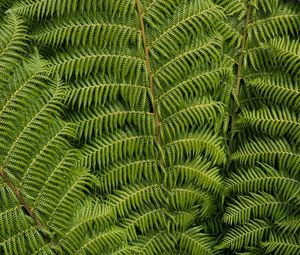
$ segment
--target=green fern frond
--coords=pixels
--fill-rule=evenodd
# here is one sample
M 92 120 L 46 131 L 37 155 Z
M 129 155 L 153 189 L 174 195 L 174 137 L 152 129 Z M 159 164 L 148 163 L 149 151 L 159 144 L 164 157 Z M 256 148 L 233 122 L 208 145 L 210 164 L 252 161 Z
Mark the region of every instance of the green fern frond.
M 243 224 L 248 221 L 252 218 L 268 218 L 274 220 L 279 219 L 289 212 L 290 209 L 288 204 L 284 201 L 281 201 L 269 194 L 264 192 L 257 194 L 253 193 L 249 195 L 245 195 L 243 196 L 239 195 L 234 201 L 234 203 L 229 204 L 226 209 L 224 216 L 224 222 L 230 224 Z
M 226 193 L 231 194 L 246 194 L 252 192 L 257 192 L 262 191 L 266 192 L 271 193 L 275 192 L 280 195 L 286 200 L 300 192 L 300 184 L 298 180 L 290 177 L 283 173 L 278 172 L 277 170 L 270 166 L 263 164 L 248 169 L 244 169 L 240 168 L 238 174 L 232 173 L 229 178 L 226 179 Z
M 298 216 L 291 216 L 276 222 L 276 223 L 280 232 L 289 234 L 294 235 L 297 233 L 299 233 L 300 227 L 300 217 Z
M 249 141 L 239 148 L 236 152 L 232 154 L 232 159 L 244 165 L 248 165 L 253 166 L 258 162 L 263 162 L 274 166 L 277 161 L 280 169 L 287 169 L 292 177 L 298 174 L 299 167 L 300 161 L 300 155 L 299 155 L 293 151 L 290 145 L 286 140 L 280 139 L 276 139 L 276 140 L 265 137 L 264 139 L 260 138 L 256 138 Z
M 163 62 L 159 67 L 154 70 L 156 76 L 158 89 L 162 89 L 164 87 L 163 84 L 175 84 L 182 79 L 181 77 L 190 73 L 192 69 L 196 67 L 201 64 L 204 65 L 212 60 L 217 60 L 220 58 L 219 53 L 220 53 L 219 49 L 221 48 L 222 38 L 218 36 L 214 37 L 210 37 L 203 39 L 195 41 L 190 45 L 186 46 L 170 60 Z
M 148 181 L 159 182 L 160 176 L 157 163 L 155 160 L 134 160 L 136 161 L 121 162 L 117 164 L 112 165 L 107 169 L 103 169 L 103 172 L 99 176 L 99 187 L 100 191 L 107 193 L 111 193 L 116 189 L 122 186 L 133 184 L 139 181 L 145 180 Z
M 160 102 L 164 109 L 167 109 L 172 106 L 178 107 L 183 104 L 186 99 L 210 93 L 217 89 L 220 85 L 222 78 L 229 76 L 231 71 L 228 67 L 218 66 L 214 66 L 207 69 L 196 70 L 194 74 L 189 77 L 166 90 L 161 94 L 159 98 Z M 227 65 L 225 61 L 223 65 Z
M 253 220 L 241 226 L 238 226 L 229 230 L 226 234 L 223 240 L 219 246 L 217 247 L 222 248 L 230 248 L 233 250 L 241 250 L 242 247 L 247 247 L 257 245 L 259 245 L 262 240 L 267 236 L 270 230 L 270 225 L 266 222 L 262 220 Z
M 107 47 L 111 49 L 118 49 L 118 47 L 123 47 L 130 44 L 137 44 L 138 40 L 138 24 L 135 23 L 130 19 L 118 23 L 110 17 L 91 15 L 88 16 L 84 15 L 71 16 L 67 18 L 62 18 L 54 19 L 50 22 L 44 25 L 40 32 L 38 29 L 33 36 L 39 44 L 52 46 L 56 48 L 62 45 L 62 44 L 75 46 L 86 45 L 90 47 L 96 45 L 100 48 L 104 48 Z
M 199 218 L 203 218 L 207 217 L 211 215 L 211 213 L 215 211 L 215 202 L 212 196 L 208 193 L 200 191 L 196 189 L 192 186 L 183 186 L 181 187 L 176 187 L 175 189 L 171 190 L 171 194 L 169 200 L 170 206 L 175 209 L 173 210 L 180 211 L 187 211 L 198 208 Z M 199 208 L 196 207 L 201 207 Z
M 158 184 L 145 185 L 137 184 L 130 187 L 127 187 L 122 190 L 115 191 L 117 192 L 108 196 L 108 202 L 114 209 L 117 214 L 121 216 L 129 215 L 132 209 L 136 210 L 146 205 L 155 205 L 159 206 L 159 205 L 164 203 L 166 199 L 164 193 L 164 189 L 163 191 L 162 187 Z
M 246 11 L 246 3 L 245 5 L 244 1 L 240 1 L 222 0 L 214 0 L 214 2 L 224 8 L 226 14 L 230 16 L 234 15 L 235 14 L 240 14 L 240 15 Z M 240 17 L 239 20 L 241 19 Z
M 283 37 L 285 38 L 277 38 L 270 41 L 270 50 L 272 55 L 277 62 L 278 60 L 278 66 L 287 72 L 291 73 L 292 74 L 299 75 L 300 63 L 300 44 L 298 40 L 293 40 Z
M 155 230 L 159 230 L 163 229 L 167 230 L 168 222 L 166 216 L 166 214 L 161 210 L 163 209 L 150 209 L 149 207 L 149 210 L 141 210 L 141 212 L 137 213 L 133 213 L 130 217 L 123 222 L 121 223 L 122 227 L 126 232 L 128 236 L 128 240 L 131 241 L 137 241 L 138 239 L 138 233 L 141 233 L 141 235 L 144 235 Z
M 151 17 L 151 11 L 154 7 L 154 5 L 150 7 L 150 9 L 146 10 L 146 16 L 149 12 L 149 17 L 146 18 L 150 25 L 156 28 L 153 33 L 151 33 L 149 38 L 151 42 L 149 46 L 153 49 L 153 57 L 155 58 L 160 55 L 169 58 L 169 56 L 174 54 L 179 51 L 181 46 L 184 46 L 190 42 L 191 37 L 195 37 L 205 30 L 212 28 L 214 20 L 218 20 L 224 18 L 223 14 L 217 6 L 208 1 L 193 0 L 192 1 L 180 3 L 179 5 L 172 15 L 165 17 L 172 17 L 163 22 L 161 22 L 165 19 L 162 15 L 157 17 L 163 18 L 160 22 L 158 18 Z M 162 23 L 162 26 L 158 27 L 158 23 Z M 157 10 L 155 14 L 157 15 Z
M 279 237 L 276 235 L 270 235 L 269 239 L 266 241 L 262 243 L 262 247 L 266 248 L 266 254 L 274 253 L 280 255 L 288 254 L 295 255 L 299 254 L 300 250 L 299 239 L 299 235 L 294 236 L 290 235 L 283 235 Z
M 134 127 L 142 134 L 148 134 L 150 135 L 154 133 L 154 123 L 153 114 L 143 111 L 130 110 L 122 105 L 116 105 L 110 105 L 107 107 L 101 109 L 97 108 L 90 108 L 85 111 L 71 115 L 68 119 L 71 122 L 77 125 L 77 130 L 79 137 L 86 141 L 90 141 L 93 137 L 98 136 L 102 136 L 103 133 L 107 133 L 112 132 L 123 126 L 128 123 Z
M 255 93 L 258 96 L 262 99 L 270 100 L 272 102 L 276 104 L 281 104 L 286 105 L 290 107 L 294 107 L 296 110 L 300 108 L 299 93 L 300 95 L 299 86 L 299 82 L 290 75 L 286 74 L 278 73 L 264 73 L 259 75 L 247 76 L 246 83 Z
M 142 237 L 137 244 L 141 247 L 140 248 L 139 254 L 144 255 L 150 255 L 167 254 L 171 254 L 174 250 L 176 244 L 176 240 L 175 237 L 170 234 L 166 232 L 160 231 L 162 232 L 157 232 L 153 234 Z
M 122 230 L 118 228 L 115 227 L 96 235 L 93 235 L 86 239 L 84 243 L 82 243 L 82 246 L 72 254 L 102 254 L 108 251 L 114 250 L 118 247 L 120 243 L 123 243 L 125 238 Z
M 96 107 L 101 106 L 106 104 L 104 103 L 112 103 L 116 101 L 119 97 L 126 101 L 131 109 L 136 109 L 139 105 L 141 108 L 145 108 L 146 102 L 146 96 L 149 89 L 143 85 L 126 83 L 114 80 L 104 79 L 99 76 L 91 77 L 87 79 L 82 79 L 75 83 L 72 83 L 70 87 L 67 92 L 65 99 L 68 106 L 69 104 L 72 108 L 81 109 L 85 109 L 91 107 Z
M 125 15 L 134 12 L 134 4 L 125 0 L 107 0 L 103 1 L 85 0 L 73 0 L 72 2 L 68 1 L 36 0 L 26 0 L 18 3 L 12 8 L 14 12 L 18 13 L 18 14 L 27 16 L 30 18 L 44 19 L 47 17 L 59 16 L 67 15 L 71 13 L 74 13 L 79 10 L 81 12 L 85 11 L 89 12 L 93 12 L 99 8 L 100 10 L 104 10 L 113 16 L 114 16 L 116 12 L 121 13 L 125 16 Z
M 182 233 L 180 233 L 178 243 L 179 241 L 179 250 L 185 254 L 197 255 L 198 254 L 209 255 L 216 254 L 214 250 L 213 251 L 211 247 L 215 247 L 215 240 L 206 234 L 202 232 L 200 227 L 194 227 L 196 228 L 191 228 L 188 230 Z
M 200 100 L 193 101 L 185 104 L 184 108 L 175 109 L 169 110 L 169 113 L 166 117 L 162 118 L 163 125 L 166 125 L 166 129 L 170 128 L 177 131 L 174 132 L 179 132 L 187 127 L 198 125 L 202 125 L 210 121 L 214 121 L 218 116 L 224 113 L 224 108 L 221 102 L 215 101 L 209 98 L 204 97 Z M 165 111 L 167 115 L 168 111 Z M 175 105 L 172 106 L 175 108 Z
M 194 157 L 203 153 L 207 157 L 211 159 L 214 163 L 220 164 L 225 161 L 225 153 L 223 150 L 222 143 L 217 136 L 212 134 L 210 129 L 203 128 L 200 132 L 189 133 L 184 136 L 183 134 L 175 140 L 175 139 L 171 142 L 167 144 L 165 149 L 166 151 L 167 158 L 171 165 L 173 165 L 177 162 L 181 161 L 187 157 Z
M 90 144 L 85 144 L 82 148 L 83 157 L 82 158 L 82 164 L 86 167 L 94 169 L 104 167 L 119 160 L 125 159 L 125 157 L 137 157 L 143 155 L 147 158 L 151 158 L 155 156 L 154 148 L 154 144 L 153 137 L 148 135 L 135 134 L 131 132 L 117 131 L 117 132 L 103 137 L 99 139 L 95 139 L 90 142 Z
M 189 161 L 181 162 L 173 166 L 170 170 L 174 172 L 176 182 L 175 183 L 179 185 L 181 184 L 188 183 L 195 185 L 200 188 L 201 187 L 210 191 L 214 193 L 220 193 L 223 189 L 223 182 L 222 177 L 218 168 L 213 166 L 212 163 L 206 160 L 202 157 L 197 157 L 193 160 Z
M 241 113 L 239 118 L 238 123 L 244 126 L 250 126 L 258 132 L 265 133 L 274 137 L 286 137 L 290 138 L 290 140 L 295 142 L 296 144 L 299 143 L 300 135 L 300 118 L 292 112 L 285 108 L 281 107 L 267 107 L 265 106 L 258 109 L 252 110 L 244 109 Z
M 28 38 L 27 31 L 24 20 L 19 17 L 10 11 L 5 17 L 5 23 L 1 25 L 0 32 L 0 72 L 1 76 L 0 81 L 2 82 L 6 80 L 10 76 L 8 76 L 13 70 L 22 58 L 22 56 L 26 51 Z
M 121 52 L 114 52 L 104 51 L 100 52 L 94 48 L 89 48 L 85 49 L 77 50 L 72 50 L 67 53 L 60 54 L 56 54 L 51 60 L 53 62 L 51 72 L 56 73 L 68 80 L 73 76 L 77 78 L 81 76 L 85 76 L 91 74 L 92 72 L 96 73 L 99 72 L 103 74 L 107 72 L 111 72 L 115 73 L 116 70 L 120 70 L 118 77 L 124 80 L 125 76 L 132 80 L 137 80 L 141 77 L 144 64 L 143 59 L 132 54 L 129 50 Z
M 256 40 L 261 42 L 263 41 L 268 42 L 268 40 L 278 37 L 283 36 L 290 33 L 294 35 L 298 34 L 299 30 L 300 22 L 300 15 L 297 9 L 293 8 L 293 6 L 285 6 L 278 9 L 278 2 L 274 6 L 274 1 L 268 1 L 256 1 L 263 6 L 264 12 L 267 12 L 267 9 L 272 9 L 270 10 L 274 13 L 266 18 L 263 14 L 261 19 L 259 18 L 251 23 L 248 28 L 249 30 L 249 36 L 253 36 Z

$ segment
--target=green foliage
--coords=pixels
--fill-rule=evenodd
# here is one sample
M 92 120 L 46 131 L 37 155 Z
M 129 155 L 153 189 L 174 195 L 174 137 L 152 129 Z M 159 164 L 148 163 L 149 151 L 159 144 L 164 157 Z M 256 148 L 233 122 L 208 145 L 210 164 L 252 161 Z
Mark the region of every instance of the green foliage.
M 102 254 L 131 255 L 182 254 L 186 255 L 241 254 L 299 254 L 300 216 L 300 125 L 299 74 L 300 66 L 300 5 L 290 0 L 25 0 L 3 0 L 0 6 L 0 254 Z
M 66 92 L 65 88 L 59 80 L 50 75 L 48 64 L 35 52 L 28 57 L 22 56 L 28 46 L 23 42 L 18 43 L 19 40 L 26 37 L 26 31 L 20 18 L 8 14 L 7 20 L 9 36 L 3 39 L 3 53 L 0 57 L 0 63 L 9 63 L 3 67 L 15 67 L 7 71 L 1 83 L 0 137 L 1 141 L 0 174 L 0 195 L 1 199 L 0 212 L 0 253 L 9 254 L 74 254 L 78 252 L 86 254 L 100 253 L 117 248 L 119 243 L 125 241 L 122 229 L 114 227 L 115 221 L 115 215 L 111 208 L 102 204 L 95 198 L 90 198 L 88 190 L 96 180 L 86 169 L 78 167 L 78 160 L 81 156 L 79 151 L 74 149 L 67 139 L 73 139 L 77 136 L 73 124 L 67 123 L 60 118 L 64 109 L 63 102 Z

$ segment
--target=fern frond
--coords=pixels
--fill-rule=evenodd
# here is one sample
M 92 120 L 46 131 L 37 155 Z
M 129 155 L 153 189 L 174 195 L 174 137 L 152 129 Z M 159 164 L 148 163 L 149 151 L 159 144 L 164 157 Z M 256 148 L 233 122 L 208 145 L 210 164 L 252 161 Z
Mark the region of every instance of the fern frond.
M 226 193 L 231 194 L 246 194 L 250 192 L 257 192 L 262 191 L 266 192 L 271 193 L 275 192 L 283 197 L 283 199 L 287 200 L 300 192 L 300 183 L 296 179 L 292 178 L 285 174 L 279 172 L 272 167 L 264 164 L 247 169 L 240 168 L 238 174 L 232 173 L 229 178 L 226 179 Z
M 88 79 L 82 79 L 75 83 L 71 84 L 71 88 L 67 92 L 66 99 L 66 104 L 71 106 L 72 108 L 81 109 L 85 109 L 91 107 L 96 107 L 101 106 L 106 104 L 104 103 L 112 103 L 116 101 L 119 97 L 127 101 L 131 109 L 135 109 L 139 106 L 142 108 L 144 108 L 146 104 L 146 97 L 148 88 L 142 85 L 136 84 L 124 83 L 113 80 L 104 79 L 98 76 L 93 77 L 89 77 Z
M 100 52 L 94 48 L 89 48 L 85 49 L 77 50 L 72 50 L 67 53 L 60 54 L 56 54 L 51 60 L 53 62 L 51 72 L 56 73 L 63 77 L 67 80 L 70 80 L 73 75 L 76 78 L 83 76 L 89 75 L 93 72 L 95 73 L 99 72 L 103 74 L 111 72 L 115 73 L 116 70 L 120 70 L 118 77 L 123 80 L 126 76 L 133 80 L 137 80 L 141 77 L 144 64 L 144 62 L 141 58 L 131 54 L 129 51 L 120 53 L 118 52 L 112 53 L 114 52 L 104 51 Z
M 146 158 L 151 158 L 155 155 L 154 148 L 154 144 L 153 137 L 148 135 L 143 135 L 131 133 L 131 132 L 118 131 L 114 133 L 106 136 L 104 136 L 100 139 L 95 139 L 90 142 L 90 144 L 86 144 L 82 147 L 83 157 L 81 161 L 84 166 L 90 168 L 94 169 L 104 167 L 119 160 L 125 159 L 126 156 L 130 158 L 135 156 L 138 157 L 142 155 L 146 156 Z
M 150 135 L 154 133 L 154 123 L 153 114 L 143 111 L 131 110 L 119 104 L 120 105 L 115 104 L 101 109 L 95 108 L 90 107 L 88 110 L 73 114 L 67 119 L 71 122 L 77 124 L 77 132 L 80 138 L 84 139 L 86 141 L 90 141 L 93 137 L 102 136 L 103 133 L 113 132 L 114 131 L 128 123 L 134 127 L 142 134 L 148 134 Z
M 210 37 L 200 40 L 194 41 L 192 45 L 187 46 L 180 52 L 170 60 L 163 63 L 157 68 L 154 71 L 156 76 L 158 88 L 162 89 L 164 86 L 161 84 L 176 84 L 177 81 L 181 80 L 184 75 L 188 75 L 191 71 L 194 68 L 201 64 L 205 65 L 207 61 L 209 63 L 212 59 L 216 61 L 219 57 L 219 51 L 222 42 L 219 36 Z
M 287 109 L 282 107 L 267 107 L 265 106 L 258 109 L 252 110 L 244 109 L 241 113 L 238 122 L 240 125 L 253 127 L 256 131 L 265 133 L 274 137 L 282 137 L 284 136 L 289 138 L 297 144 L 300 138 L 300 118 Z
M 160 28 L 158 25 L 162 21 L 158 21 L 158 18 L 151 19 L 151 10 L 148 18 L 146 15 L 146 21 L 148 21 L 150 25 L 157 28 L 150 37 L 150 43 L 149 47 L 153 50 L 153 58 L 158 57 L 158 54 L 167 58 L 180 50 L 180 47 L 188 44 L 192 37 L 196 37 L 200 32 L 207 31 L 213 26 L 213 22 L 223 18 L 223 14 L 217 6 L 208 1 L 192 0 L 194 1 L 185 2 L 180 4 L 175 11 L 171 19 L 164 22 Z M 154 24 L 153 20 L 157 21 Z
M 266 222 L 262 220 L 253 220 L 241 226 L 238 226 L 229 230 L 226 234 L 223 240 L 219 246 L 219 248 L 230 248 L 234 250 L 241 250 L 242 247 L 247 247 L 257 245 L 259 245 L 261 241 L 262 241 L 264 237 L 268 236 L 269 231 L 270 229 L 270 225 Z
M 284 6 L 280 8 L 274 6 L 270 6 L 271 2 L 275 1 L 258 1 L 262 5 L 265 13 L 268 9 L 272 9 L 273 14 L 267 17 L 263 16 L 260 20 L 259 18 L 251 23 L 248 28 L 250 36 L 253 36 L 256 40 L 261 42 L 264 41 L 266 42 L 271 39 L 289 34 L 296 35 L 298 32 L 298 28 L 300 25 L 300 16 L 297 10 L 291 6 Z
M 300 231 L 300 217 L 298 216 L 290 216 L 277 222 L 276 223 L 280 232 L 289 234 L 294 235 Z
M 166 232 L 160 231 L 162 232 L 157 232 L 151 235 L 150 234 L 141 238 L 140 239 L 138 245 L 140 246 L 140 250 L 139 253 L 143 255 L 149 255 L 168 254 L 172 254 L 176 244 L 176 240 L 175 237 L 170 234 Z
M 211 255 L 216 253 L 210 248 L 215 246 L 215 240 L 208 235 L 202 232 L 202 231 L 201 227 L 194 227 L 182 233 L 180 233 L 178 243 L 179 241 L 179 250 L 185 254 L 198 255 L 196 254 Z
M 263 99 L 267 99 L 276 104 L 283 104 L 288 106 L 293 107 L 298 110 L 300 106 L 299 93 L 300 95 L 299 86 L 299 82 L 290 75 L 286 74 L 278 73 L 265 73 L 258 76 L 248 76 L 246 80 L 246 84 L 260 97 Z
M 198 211 L 200 218 L 204 218 L 210 216 L 213 211 L 215 211 L 215 202 L 212 196 L 208 193 L 200 191 L 196 189 L 192 186 L 184 186 L 180 187 L 176 187 L 175 189 L 171 190 L 171 194 L 169 200 L 170 206 L 176 210 L 177 211 L 186 211 L 194 209 L 197 207 L 201 207 L 200 208 L 196 208 L 200 211 Z
M 300 63 L 300 44 L 298 40 L 293 40 L 283 37 L 285 38 L 277 38 L 270 41 L 270 50 L 273 57 L 278 61 L 279 65 L 279 67 L 292 74 L 299 75 Z
M 0 34 L 0 72 L 1 76 L 0 81 L 2 82 L 6 80 L 10 76 L 8 76 L 17 65 L 22 58 L 22 56 L 26 51 L 28 38 L 27 31 L 24 20 L 19 17 L 15 14 L 10 11 L 5 17 L 5 23 L 1 25 Z
M 262 243 L 262 247 L 266 248 L 266 254 L 274 253 L 280 255 L 288 254 L 295 255 L 299 254 L 300 250 L 299 237 L 299 235 L 294 236 L 290 235 L 285 235 L 285 234 L 279 237 L 276 235 L 270 235 L 269 239 L 266 241 Z
M 245 13 L 246 9 L 246 3 L 245 5 L 244 1 L 240 1 L 222 0 L 215 0 L 213 1 L 219 5 L 224 8 L 226 14 L 230 16 L 235 15 L 233 14 L 238 14 L 242 15 L 242 13 Z M 239 17 L 239 21 L 240 20 L 243 18 Z
M 211 130 L 203 128 L 200 132 L 189 133 L 184 136 L 183 135 L 179 137 L 171 142 L 167 144 L 165 148 L 168 161 L 173 165 L 177 162 L 183 161 L 186 157 L 194 157 L 202 153 L 209 158 L 214 162 L 220 164 L 225 161 L 225 153 L 223 150 L 222 143 L 217 136 L 212 134 Z
M 289 212 L 289 206 L 284 201 L 280 201 L 273 196 L 264 192 L 258 194 L 252 193 L 251 195 L 243 196 L 239 195 L 234 201 L 234 203 L 229 204 L 226 209 L 224 216 L 224 222 L 231 224 L 243 224 L 248 221 L 252 218 L 268 218 L 274 220 L 279 219 Z
M 117 214 L 121 216 L 129 215 L 131 208 L 136 210 L 146 205 L 155 205 L 159 206 L 159 205 L 164 203 L 166 199 L 164 195 L 164 192 L 162 188 L 159 184 L 144 185 L 138 184 L 140 185 L 132 185 L 134 186 L 124 188 L 124 190 L 119 190 L 112 194 L 108 196 L 108 202 L 114 209 Z
M 212 163 L 206 160 L 202 157 L 198 157 L 193 160 L 189 161 L 181 162 L 173 166 L 170 170 L 173 171 L 176 179 L 176 183 L 179 184 L 190 183 L 198 187 L 202 187 L 214 193 L 220 193 L 223 188 L 223 182 L 222 177 L 218 168 L 213 166 Z
M 144 235 L 155 230 L 167 229 L 168 223 L 166 215 L 162 210 L 163 209 L 150 209 L 148 210 L 141 210 L 141 212 L 137 213 L 133 213 L 130 217 L 123 222 L 121 223 L 122 227 L 126 232 L 128 236 L 129 241 L 137 241 L 138 239 L 138 233 L 140 233 Z
M 117 1 L 109 0 L 102 1 L 86 0 L 73 0 L 72 2 L 66 1 L 54 0 L 56 1 L 48 0 L 39 0 L 27 1 L 28 0 L 18 3 L 12 8 L 14 12 L 18 13 L 18 14 L 27 16 L 30 18 L 44 19 L 47 17 L 60 16 L 67 15 L 71 13 L 75 13 L 77 11 L 82 12 L 84 11 L 89 12 L 93 12 L 99 9 L 108 13 L 113 16 L 117 13 L 122 13 L 124 16 L 134 11 L 134 4 L 125 0 L 115 0 Z
M 115 227 L 108 230 L 101 233 L 102 234 L 93 235 L 89 238 L 84 241 L 86 242 L 82 243 L 82 246 L 73 254 L 102 254 L 108 251 L 115 249 L 119 246 L 119 244 L 123 242 L 124 238 L 124 235 L 122 230 L 116 227 Z
M 175 105 L 172 105 L 173 109 L 166 109 L 165 114 L 170 113 L 166 117 L 162 119 L 163 125 L 167 125 L 166 129 L 170 128 L 176 130 L 177 132 L 184 129 L 187 126 L 202 125 L 209 122 L 215 120 L 219 115 L 224 113 L 224 109 L 222 103 L 217 101 L 213 101 L 212 99 L 204 97 L 200 100 L 193 101 L 185 105 L 184 108 L 174 109 Z
M 246 143 L 242 146 L 234 153 L 232 155 L 232 159 L 235 160 L 244 165 L 248 165 L 252 166 L 256 164 L 256 162 L 262 162 L 267 163 L 274 166 L 278 159 L 279 168 L 288 170 L 291 176 L 297 175 L 299 169 L 300 159 L 300 155 L 294 152 L 291 147 L 286 140 L 280 139 L 276 139 L 276 140 L 265 137 L 264 139 L 260 138 L 256 138 L 253 140 Z
M 201 68 L 200 70 L 196 69 L 197 70 L 186 79 L 180 82 L 175 85 L 171 86 L 160 95 L 159 99 L 162 106 L 167 109 L 171 106 L 178 106 L 183 103 L 185 99 L 192 98 L 197 98 L 198 96 L 207 94 L 212 92 L 217 89 L 221 82 L 223 78 L 229 76 L 231 71 L 228 67 L 224 67 L 220 65 L 221 66 L 212 67 L 206 70 Z
M 59 242 L 63 249 L 67 254 L 73 254 L 79 249 L 81 244 L 89 237 L 87 236 L 94 234 L 98 232 L 101 235 L 103 231 L 107 230 L 113 224 L 115 219 L 115 215 L 112 208 L 105 206 L 96 200 L 88 199 L 82 203 L 82 205 L 76 212 L 72 221 L 67 224 L 68 227 L 66 232 L 61 238 Z M 111 241 L 111 239 L 107 239 Z
M 138 25 L 136 24 L 130 19 L 118 23 L 109 17 L 92 15 L 87 16 L 85 15 L 75 16 L 71 16 L 67 18 L 52 19 L 49 23 L 45 24 L 40 31 L 38 30 L 35 32 L 34 37 L 37 41 L 39 43 L 43 45 L 49 45 L 56 48 L 62 45 L 62 44 L 75 46 L 86 45 L 90 47 L 96 45 L 100 48 L 104 48 L 107 47 L 111 49 L 118 49 L 118 47 L 123 47 L 130 44 L 137 44 L 138 38 Z
M 104 169 L 103 172 L 99 176 L 99 183 L 100 183 L 99 187 L 100 191 L 108 193 L 112 192 L 119 187 L 132 184 L 138 181 L 146 180 L 147 181 L 159 182 L 160 177 L 157 162 L 154 160 L 136 160 L 134 161 L 122 162 L 113 165 L 107 169 Z

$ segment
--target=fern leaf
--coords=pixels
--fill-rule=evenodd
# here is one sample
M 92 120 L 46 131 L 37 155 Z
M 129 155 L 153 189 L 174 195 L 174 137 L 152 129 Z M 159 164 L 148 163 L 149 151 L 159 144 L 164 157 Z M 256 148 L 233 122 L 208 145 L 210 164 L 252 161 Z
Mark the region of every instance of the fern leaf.
M 186 157 L 199 155 L 200 153 L 204 152 L 204 155 L 213 160 L 213 162 L 220 164 L 225 161 L 225 154 L 222 148 L 221 142 L 216 136 L 212 135 L 209 129 L 204 129 L 198 133 L 191 133 L 186 136 L 179 137 L 178 139 L 171 142 L 166 145 L 166 151 L 167 157 L 170 163 L 173 164 L 177 162 L 181 161 Z
M 274 252 L 279 255 L 288 254 L 294 255 L 299 254 L 300 250 L 299 240 L 299 236 L 284 235 L 280 237 L 279 237 L 275 235 L 271 235 L 269 239 L 262 244 L 263 247 L 266 248 L 266 254 L 268 254 L 272 252 Z
M 208 236 L 207 234 L 201 233 L 201 228 L 197 227 L 193 228 L 192 228 L 187 231 L 180 234 L 179 241 L 179 249 L 181 252 L 193 255 L 199 254 L 208 255 L 215 254 L 215 252 L 210 248 L 213 247 L 215 243 L 214 239 Z
M 268 218 L 272 220 L 280 219 L 282 217 L 287 213 L 288 213 L 290 208 L 288 206 L 284 201 L 279 201 L 273 196 L 267 193 L 263 193 L 257 194 L 253 193 L 249 196 L 238 196 L 234 203 L 235 204 L 229 204 L 224 215 L 224 222 L 231 224 L 243 224 L 248 221 L 252 218 Z
M 293 152 L 290 146 L 286 140 L 273 139 L 267 138 L 261 139 L 257 138 L 244 144 L 238 151 L 232 154 L 232 159 L 237 161 L 245 165 L 247 164 L 253 166 L 257 162 L 262 162 L 270 164 L 274 166 L 278 157 L 280 159 L 279 164 L 279 169 L 288 169 L 291 176 L 297 176 L 300 159 L 298 154 Z
M 117 160 L 121 160 L 125 158 L 125 156 L 132 157 L 142 155 L 142 153 L 151 158 L 156 154 L 153 149 L 154 145 L 153 137 L 146 135 L 139 135 L 128 132 L 118 131 L 112 135 L 108 135 L 100 139 L 93 140 L 90 144 L 86 144 L 82 149 L 83 153 L 82 164 L 86 167 L 94 169 L 103 167 L 107 166 L 112 163 L 116 163 Z M 146 143 L 149 146 L 145 146 Z
M 250 168 L 246 170 L 241 168 L 238 174 L 233 173 L 230 177 L 226 179 L 226 185 L 227 187 L 226 192 L 230 194 L 246 194 L 252 192 L 257 192 L 262 191 L 270 193 L 275 193 L 281 196 L 287 201 L 292 197 L 300 192 L 300 188 L 299 183 L 296 179 L 292 178 L 287 175 L 280 173 L 274 168 L 264 164 L 256 167 Z
M 240 116 L 239 122 L 241 125 L 250 126 L 257 130 L 258 132 L 262 132 L 270 135 L 274 137 L 281 137 L 285 136 L 289 138 L 297 144 L 300 136 L 300 129 L 298 117 L 285 108 L 274 107 L 270 108 L 264 107 L 251 111 L 247 110 L 243 110 Z
M 219 246 L 221 248 L 230 248 L 234 250 L 241 250 L 242 247 L 246 247 L 253 246 L 258 244 L 262 241 L 264 237 L 268 235 L 270 227 L 265 221 L 261 220 L 253 220 L 241 226 L 238 226 L 229 230 L 226 234 L 222 242 Z

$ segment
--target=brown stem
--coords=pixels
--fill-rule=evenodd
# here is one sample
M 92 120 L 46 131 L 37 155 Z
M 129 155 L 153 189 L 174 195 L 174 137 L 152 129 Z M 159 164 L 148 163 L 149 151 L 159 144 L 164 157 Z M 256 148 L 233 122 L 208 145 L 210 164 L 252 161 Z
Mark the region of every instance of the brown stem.
M 242 77 L 242 68 L 244 59 L 246 44 L 247 46 L 248 34 L 248 27 L 251 21 L 252 5 L 249 5 L 247 10 L 244 24 L 244 28 L 242 38 L 241 44 L 240 53 L 238 61 L 238 66 L 236 75 L 235 90 L 235 96 L 238 98 L 240 94 L 240 90 Z M 236 133 L 235 128 L 236 124 L 236 120 L 239 108 L 239 105 L 235 98 L 232 101 L 231 119 L 230 132 L 229 148 L 229 152 L 232 153 L 236 148 L 236 140 L 235 135 Z
M 0 171 L 0 175 L 4 181 L 16 197 L 24 209 L 25 212 L 31 217 L 35 224 L 39 229 L 43 230 L 46 228 L 45 227 L 39 219 L 34 210 L 26 201 L 25 199 L 20 192 L 13 183 L 9 177 L 4 171 L 2 168 Z M 51 239 L 49 235 L 43 231 L 42 234 L 49 244 L 55 245 L 55 242 Z M 60 254 L 55 250 L 54 249 L 54 253 L 58 255 Z
M 145 55 L 145 59 L 147 71 L 149 78 L 149 84 L 151 93 L 153 112 L 155 120 L 155 134 L 158 145 L 160 146 L 162 145 L 161 140 L 161 134 L 160 130 L 161 126 L 161 122 L 158 109 L 157 97 L 156 94 L 154 82 L 154 74 L 152 70 L 150 59 L 149 48 L 145 29 L 144 12 L 140 0 L 136 0 L 136 6 L 140 21 L 140 27 L 141 33 L 144 49 Z

